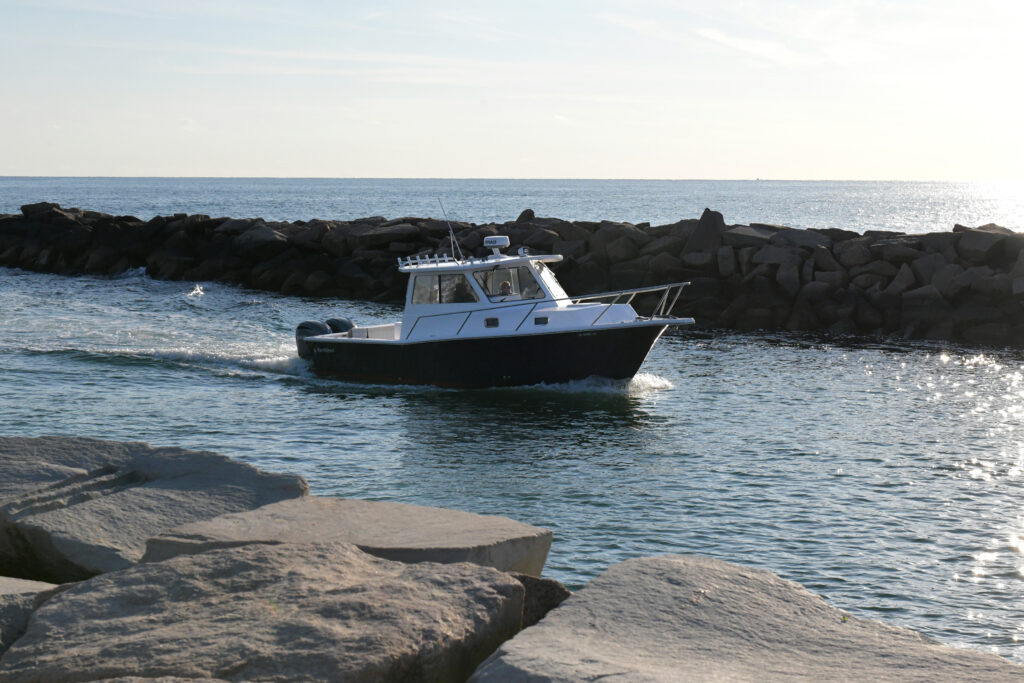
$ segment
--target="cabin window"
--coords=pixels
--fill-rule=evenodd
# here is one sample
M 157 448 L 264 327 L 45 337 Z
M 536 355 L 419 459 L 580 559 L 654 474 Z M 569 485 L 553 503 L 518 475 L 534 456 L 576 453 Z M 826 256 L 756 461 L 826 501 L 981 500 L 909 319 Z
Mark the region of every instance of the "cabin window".
M 412 304 L 428 304 L 473 303 L 479 301 L 477 296 L 465 275 L 458 273 L 452 274 L 430 275 L 416 275 L 413 284 Z
M 530 268 L 526 266 L 502 268 L 474 272 L 474 276 L 491 301 L 500 301 L 544 298 L 544 292 L 538 283 Z
M 458 273 L 453 274 L 444 274 L 440 275 L 440 295 L 441 303 L 474 303 L 478 301 L 477 296 L 465 275 Z
M 413 285 L 412 304 L 436 304 L 439 300 L 439 283 L 437 275 L 416 275 L 414 281 Z

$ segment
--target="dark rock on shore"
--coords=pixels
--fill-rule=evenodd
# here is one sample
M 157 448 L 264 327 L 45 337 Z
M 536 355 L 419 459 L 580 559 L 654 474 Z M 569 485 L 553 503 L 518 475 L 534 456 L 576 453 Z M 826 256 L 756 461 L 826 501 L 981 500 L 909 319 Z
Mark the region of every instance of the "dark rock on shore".
M 489 251 L 481 246 L 486 235 L 508 234 L 514 250 L 521 246 L 565 256 L 553 269 L 572 295 L 685 281 L 694 283 L 682 295 L 674 312 L 695 317 L 699 325 L 743 330 L 776 329 L 916 339 L 942 339 L 978 344 L 1024 346 L 1024 235 L 992 224 L 917 235 L 878 231 L 862 234 L 840 229 L 799 230 L 767 224 L 728 226 L 720 213 L 707 209 L 701 217 L 658 226 L 610 222 L 569 221 L 540 217 L 528 208 L 513 221 L 497 224 L 450 223 L 464 253 L 482 256 Z M 284 222 L 178 214 L 143 221 L 131 216 L 116 216 L 43 202 L 22 207 L 22 214 L 0 217 L 0 265 L 64 274 L 89 273 L 108 275 L 143 266 L 151 276 L 164 279 L 217 280 L 299 296 L 334 296 L 395 302 L 404 300 L 405 280 L 397 270 L 397 257 L 452 251 L 447 221 L 414 217 Z M 979 307 L 999 312 L 997 317 L 982 321 L 961 312 Z

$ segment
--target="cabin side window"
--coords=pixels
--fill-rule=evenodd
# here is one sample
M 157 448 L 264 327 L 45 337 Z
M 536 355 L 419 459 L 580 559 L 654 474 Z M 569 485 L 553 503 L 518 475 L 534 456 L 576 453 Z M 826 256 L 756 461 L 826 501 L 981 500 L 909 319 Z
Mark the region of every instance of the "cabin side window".
M 528 266 L 519 266 L 508 268 L 501 268 L 484 271 L 478 271 L 473 274 L 480 285 L 491 301 L 501 301 L 523 299 L 536 299 L 543 298 L 545 294 Z
M 477 296 L 465 275 L 458 273 L 452 274 L 430 275 L 416 275 L 413 285 L 412 304 L 430 304 L 473 303 L 479 301 Z
M 439 280 L 437 275 L 416 275 L 413 283 L 412 304 L 436 304 L 439 300 Z

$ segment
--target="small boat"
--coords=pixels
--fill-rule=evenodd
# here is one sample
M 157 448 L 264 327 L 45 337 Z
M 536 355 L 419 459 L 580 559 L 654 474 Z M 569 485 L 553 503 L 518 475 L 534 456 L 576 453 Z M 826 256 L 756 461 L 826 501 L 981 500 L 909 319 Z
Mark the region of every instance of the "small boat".
M 568 297 L 547 264 L 561 261 L 562 255 L 538 255 L 521 248 L 516 256 L 500 252 L 509 246 L 508 236 L 488 236 L 483 244 L 493 252 L 482 258 L 458 258 L 447 255 L 398 258 L 399 271 L 410 274 L 402 322 L 361 327 L 344 318 L 302 322 L 295 331 L 299 356 L 310 361 L 317 376 L 370 383 L 423 384 L 465 388 L 559 383 L 593 376 L 623 380 L 634 376 L 657 340 L 669 325 L 691 325 L 694 319 L 671 316 L 671 310 L 686 282 L 577 297 Z M 631 304 L 640 294 L 657 301 L 650 316 L 640 316 Z

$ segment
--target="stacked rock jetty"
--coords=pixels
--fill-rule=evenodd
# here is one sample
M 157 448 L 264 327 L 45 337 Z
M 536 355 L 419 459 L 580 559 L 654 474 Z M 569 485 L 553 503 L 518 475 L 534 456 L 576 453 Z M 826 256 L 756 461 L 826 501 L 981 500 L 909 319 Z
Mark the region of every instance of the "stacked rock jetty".
M 123 680 L 290 681 L 573 681 L 615 677 L 632 680 L 856 680 L 989 681 L 1021 679 L 1024 668 L 992 654 L 943 646 L 911 631 L 855 617 L 774 574 L 690 555 L 634 559 L 614 566 L 572 596 L 558 582 L 540 577 L 552 539 L 552 532 L 499 517 L 402 504 L 313 497 L 300 477 L 262 472 L 214 453 L 88 439 L 0 437 L 0 680 L 46 682 Z
M 463 252 L 484 256 L 483 237 L 507 234 L 513 246 L 565 256 L 554 268 L 569 294 L 578 295 L 690 280 L 674 312 L 695 317 L 699 325 L 744 330 L 783 330 L 955 341 L 983 345 L 1023 345 L 1024 337 L 1024 235 L 993 224 L 912 235 L 882 231 L 856 232 L 834 228 L 801 230 L 769 224 L 727 225 L 721 213 L 706 209 L 701 217 L 664 225 L 576 221 L 537 217 L 528 209 L 515 220 L 500 224 L 451 223 Z M 284 222 L 178 214 L 147 220 L 39 203 L 22 206 L 21 214 L 0 215 L 0 265 L 64 274 L 87 273 L 112 275 L 140 267 L 155 278 L 199 281 L 218 280 L 291 295 L 347 297 L 402 302 L 406 283 L 397 269 L 396 257 L 452 251 L 448 223 L 436 219 L 371 217 L 348 221 L 319 220 Z

